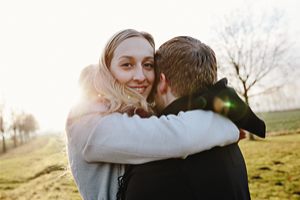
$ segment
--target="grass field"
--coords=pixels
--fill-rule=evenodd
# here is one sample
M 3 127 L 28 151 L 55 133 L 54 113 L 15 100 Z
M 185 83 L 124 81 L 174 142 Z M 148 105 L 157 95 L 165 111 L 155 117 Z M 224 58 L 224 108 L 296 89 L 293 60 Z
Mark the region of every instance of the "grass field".
M 267 128 L 267 132 L 272 132 L 270 133 L 277 132 L 281 132 L 286 133 L 290 132 L 299 131 L 300 129 L 300 108 L 295 110 L 279 111 L 275 112 L 261 113 L 257 114 L 266 122 Z
M 10 151 L 7 153 L 0 156 L 0 200 L 38 200 L 36 199 L 45 200 L 52 200 L 56 199 L 63 200 L 81 200 L 76 187 L 67 169 L 67 163 L 66 154 L 64 148 L 64 143 L 60 137 L 51 135 L 53 136 L 42 136 L 34 139 L 30 142 Z
M 288 134 L 290 135 L 272 136 L 264 140 L 252 141 L 244 141 L 240 142 L 240 146 L 246 161 L 248 173 L 249 185 L 252 199 L 257 200 L 267 199 L 280 200 L 299 200 L 300 198 L 300 134 Z
M 25 144 L 15 149 L 11 149 L 5 154 L 0 154 L 0 200 L 77 200 L 81 199 L 71 176 L 67 168 L 67 160 L 64 145 L 63 136 L 49 135 L 47 136 L 40 136 Z M 240 146 L 243 152 L 247 165 L 250 189 L 251 195 L 253 200 L 300 200 L 300 135 L 298 130 L 300 125 L 294 118 L 298 119 L 299 123 L 300 109 L 292 117 L 284 112 L 282 120 L 290 119 L 283 123 L 281 123 L 279 114 L 262 116 L 271 126 L 270 130 L 283 132 L 283 126 L 290 134 L 268 137 L 264 140 L 248 141 L 245 140 L 240 142 Z M 288 122 L 293 120 L 293 124 Z

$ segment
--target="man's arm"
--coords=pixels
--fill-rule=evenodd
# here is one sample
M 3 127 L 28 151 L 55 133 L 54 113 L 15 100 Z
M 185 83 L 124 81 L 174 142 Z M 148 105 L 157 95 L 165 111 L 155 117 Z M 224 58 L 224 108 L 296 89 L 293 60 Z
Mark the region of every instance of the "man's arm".
M 198 95 L 192 98 L 190 107 L 185 108 L 189 110 L 194 109 L 198 109 L 211 110 L 224 116 L 230 119 L 234 123 L 235 123 L 238 128 L 246 130 L 262 138 L 265 138 L 266 130 L 266 126 L 264 122 L 259 118 L 245 102 L 241 99 L 233 88 L 227 86 L 227 79 L 223 78 L 210 88 L 206 91 L 204 91 Z
M 265 138 L 266 128 L 265 124 L 252 110 L 238 95 L 234 89 L 227 86 L 227 79 L 225 78 L 217 82 L 217 83 L 206 89 L 193 94 L 182 97 L 178 99 L 173 102 L 171 107 L 168 106 L 161 114 L 176 114 L 180 111 L 185 111 L 197 109 L 210 110 L 220 114 L 231 120 L 238 128 L 246 130 L 262 138 Z
M 85 129 L 80 128 L 85 137 L 89 137 L 82 152 L 85 159 L 89 162 L 108 162 L 115 163 L 138 164 L 158 160 L 173 158 L 180 158 L 209 149 L 216 146 L 224 146 L 236 142 L 239 137 L 239 131 L 235 125 L 227 119 L 210 111 L 194 110 L 195 111 L 181 112 L 177 115 L 171 115 L 158 117 L 142 118 L 136 115 L 129 117 L 125 114 L 116 113 L 103 117 L 96 115 L 90 115 L 89 119 L 83 120 L 89 124 Z M 80 121 L 70 128 L 69 132 L 76 130 L 76 126 L 83 126 Z

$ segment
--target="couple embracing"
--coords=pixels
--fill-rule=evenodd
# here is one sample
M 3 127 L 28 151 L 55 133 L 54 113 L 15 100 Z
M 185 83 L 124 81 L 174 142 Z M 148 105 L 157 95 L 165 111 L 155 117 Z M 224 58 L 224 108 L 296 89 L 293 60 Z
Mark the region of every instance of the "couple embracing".
M 218 199 L 239 200 L 250 199 L 245 162 L 237 142 L 243 137 L 244 130 L 265 138 L 265 125 L 239 97 L 232 88 L 228 87 L 226 79 L 217 80 L 217 63 L 214 51 L 208 46 L 195 38 L 184 36 L 176 37 L 164 43 L 156 52 L 153 37 L 149 34 L 131 29 L 127 29 L 117 33 L 110 39 L 105 47 L 99 64 L 86 67 L 82 72 L 79 80 L 82 90 L 82 100 L 72 108 L 68 117 L 66 129 L 68 141 L 68 153 L 71 170 L 81 196 L 86 200 L 113 200 L 117 199 L 136 200 L 172 200 L 176 199 L 193 200 L 203 199 L 212 200 Z

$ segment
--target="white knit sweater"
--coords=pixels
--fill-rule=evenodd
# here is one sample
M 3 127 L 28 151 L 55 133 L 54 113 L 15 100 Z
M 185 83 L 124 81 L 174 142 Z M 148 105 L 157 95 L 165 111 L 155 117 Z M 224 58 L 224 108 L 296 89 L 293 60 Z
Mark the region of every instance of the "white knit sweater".
M 68 138 L 68 153 L 71 170 L 80 193 L 85 200 L 115 200 L 118 187 L 117 178 L 124 173 L 124 164 L 138 164 L 158 160 L 170 158 L 185 158 L 186 156 L 206 150 L 216 146 L 224 146 L 236 142 L 239 137 L 239 131 L 235 125 L 227 119 L 219 115 L 209 111 L 196 110 L 185 112 L 181 112 L 177 115 L 169 115 L 158 118 L 154 116 L 149 118 L 141 118 L 138 116 L 128 117 L 127 114 L 114 113 L 106 116 L 101 115 L 101 112 L 105 111 L 105 106 L 101 104 L 87 104 L 85 103 L 74 107 L 70 113 L 66 129 Z

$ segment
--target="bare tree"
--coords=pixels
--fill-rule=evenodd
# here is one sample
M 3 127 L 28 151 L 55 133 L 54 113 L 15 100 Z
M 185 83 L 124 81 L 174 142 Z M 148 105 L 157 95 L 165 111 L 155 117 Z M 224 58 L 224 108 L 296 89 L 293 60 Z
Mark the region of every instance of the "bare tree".
M 233 84 L 239 94 L 243 96 L 246 103 L 249 104 L 249 98 L 256 95 L 274 92 L 284 85 L 286 74 L 290 72 L 289 54 L 289 50 L 292 44 L 288 42 L 288 37 L 283 25 L 283 15 L 274 9 L 271 13 L 265 13 L 259 16 L 254 14 L 250 11 L 245 11 L 239 10 L 224 17 L 222 22 L 216 29 L 216 43 L 218 52 L 218 58 L 221 72 L 230 78 L 230 83 Z M 250 139 L 254 139 L 253 135 L 250 134 Z
M 6 151 L 6 145 L 5 138 L 4 125 L 3 114 L 4 104 L 0 105 L 0 130 L 2 137 L 2 152 L 5 153 Z
M 30 134 L 35 132 L 39 127 L 38 123 L 35 117 L 31 114 L 30 114 L 23 112 L 17 113 L 16 111 L 12 111 L 11 117 L 11 123 L 10 128 L 13 132 L 13 136 L 12 137 L 14 144 L 15 148 L 16 147 L 18 143 L 21 144 L 22 144 L 30 139 Z M 19 139 L 16 139 L 18 138 L 17 134 L 19 135 Z
M 11 124 L 10 128 L 13 132 L 12 140 L 13 138 L 14 147 L 17 147 L 18 142 L 17 141 L 17 135 L 18 129 L 19 119 L 17 113 L 14 111 L 12 111 L 11 114 Z
M 34 116 L 31 114 L 25 114 L 23 117 L 23 131 L 25 135 L 23 136 L 25 136 L 25 140 L 29 140 L 30 136 L 30 133 L 32 133 L 38 129 L 38 123 Z

